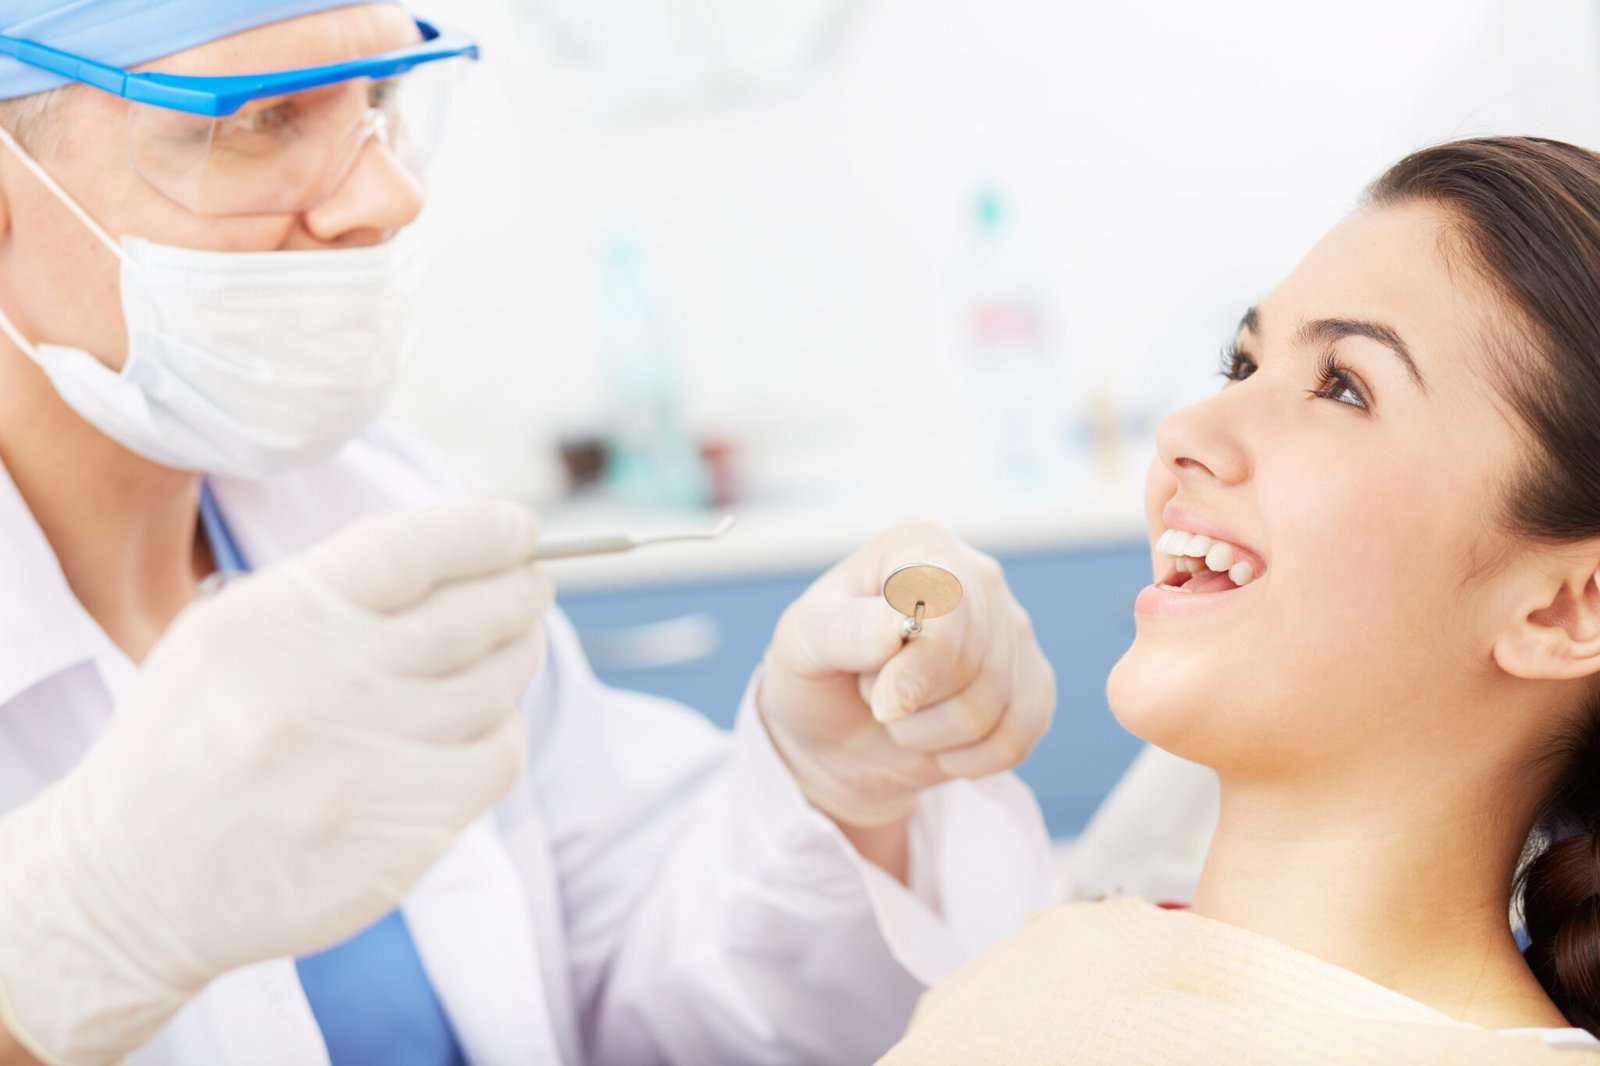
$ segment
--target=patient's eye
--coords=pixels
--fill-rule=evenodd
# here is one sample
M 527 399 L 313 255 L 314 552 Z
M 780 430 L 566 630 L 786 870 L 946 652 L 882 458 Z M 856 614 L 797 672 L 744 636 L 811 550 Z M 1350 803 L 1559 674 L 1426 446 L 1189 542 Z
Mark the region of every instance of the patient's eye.
M 1318 386 L 1307 392 L 1314 397 L 1329 399 L 1362 410 L 1370 410 L 1371 406 L 1365 390 L 1352 370 L 1340 363 L 1331 351 L 1324 354 L 1318 366 Z
M 1222 349 L 1220 371 L 1222 377 L 1231 383 L 1241 381 L 1253 374 L 1257 368 L 1255 361 L 1240 350 L 1236 342 L 1231 342 Z

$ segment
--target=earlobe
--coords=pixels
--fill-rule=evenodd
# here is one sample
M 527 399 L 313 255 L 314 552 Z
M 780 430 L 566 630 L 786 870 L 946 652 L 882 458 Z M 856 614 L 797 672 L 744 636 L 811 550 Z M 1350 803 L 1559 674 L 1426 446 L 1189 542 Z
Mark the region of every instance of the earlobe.
M 1593 570 L 1585 570 L 1562 582 L 1552 597 L 1524 612 L 1494 644 L 1493 655 L 1496 664 L 1510 675 L 1532 680 L 1569 680 L 1600 674 L 1600 576 Z

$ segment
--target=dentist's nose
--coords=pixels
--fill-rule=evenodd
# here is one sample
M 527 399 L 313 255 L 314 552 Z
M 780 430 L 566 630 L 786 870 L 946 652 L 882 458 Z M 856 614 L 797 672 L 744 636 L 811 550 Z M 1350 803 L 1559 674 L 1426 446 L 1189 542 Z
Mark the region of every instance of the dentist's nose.
M 424 195 L 420 181 L 381 139 L 375 138 L 365 144 L 355 165 L 343 183 L 330 198 L 304 215 L 304 226 L 310 235 L 324 244 L 342 246 L 366 246 L 380 243 L 415 220 L 423 209 Z
M 1227 391 L 1167 416 L 1158 426 L 1156 435 L 1157 451 L 1161 462 L 1183 485 L 1203 478 L 1230 485 L 1242 483 L 1250 474 L 1249 456 L 1237 434 L 1237 419 L 1230 416 Z

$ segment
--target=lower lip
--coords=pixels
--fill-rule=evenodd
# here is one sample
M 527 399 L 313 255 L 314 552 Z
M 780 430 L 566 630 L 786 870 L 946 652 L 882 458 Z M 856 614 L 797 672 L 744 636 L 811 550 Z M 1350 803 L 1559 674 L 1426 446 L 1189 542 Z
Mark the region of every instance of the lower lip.
M 1134 612 L 1137 617 L 1155 618 L 1181 616 L 1197 611 L 1207 610 L 1244 592 L 1250 586 L 1240 586 L 1229 590 L 1206 593 L 1193 593 L 1152 584 L 1141 589 L 1135 601 Z

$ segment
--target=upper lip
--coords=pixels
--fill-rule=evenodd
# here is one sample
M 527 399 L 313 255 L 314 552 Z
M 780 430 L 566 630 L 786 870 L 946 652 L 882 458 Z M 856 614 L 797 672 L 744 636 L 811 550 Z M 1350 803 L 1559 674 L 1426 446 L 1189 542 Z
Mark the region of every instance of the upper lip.
M 1215 540 L 1225 542 L 1235 549 L 1236 561 L 1242 559 L 1251 562 L 1258 577 L 1266 571 L 1266 563 L 1261 554 L 1236 535 L 1221 525 L 1210 522 L 1195 512 L 1181 507 L 1174 503 L 1169 503 L 1162 512 L 1161 519 L 1165 529 L 1177 529 L 1205 535 Z

